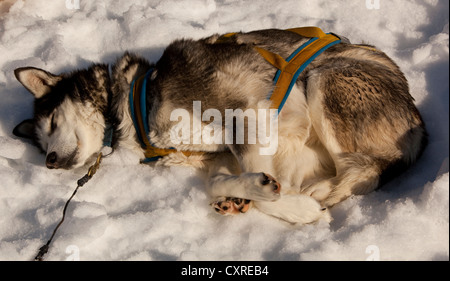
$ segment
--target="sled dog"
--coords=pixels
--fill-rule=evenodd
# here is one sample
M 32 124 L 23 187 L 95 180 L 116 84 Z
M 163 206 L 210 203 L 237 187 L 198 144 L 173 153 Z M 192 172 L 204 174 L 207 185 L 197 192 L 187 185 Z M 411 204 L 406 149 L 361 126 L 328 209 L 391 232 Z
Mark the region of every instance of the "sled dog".
M 128 51 L 111 66 L 93 63 L 89 68 L 57 75 L 31 66 L 15 69 L 15 77 L 35 98 L 33 119 L 26 120 L 13 129 L 16 135 L 32 138 L 46 154 L 45 163 L 49 169 L 71 169 L 85 165 L 101 150 L 107 124 L 111 124 L 114 129 L 113 147 L 131 150 L 142 159 L 150 158 L 164 165 L 193 165 L 205 174 L 207 190 L 211 198 L 212 209 L 223 215 L 243 213 L 253 206 L 267 214 L 294 223 L 309 223 L 322 219 L 329 219 L 329 208 L 351 196 L 369 193 L 416 161 L 426 145 L 427 137 L 425 126 L 410 94 L 406 78 L 399 68 L 386 54 L 372 46 L 352 43 L 343 39 L 315 56 L 302 71 L 295 73 L 288 97 L 284 96 L 282 109 L 272 115 L 273 101 L 268 98 L 278 87 L 274 82 L 274 76 L 283 76 L 275 66 L 280 62 L 285 68 L 294 51 L 302 48 L 313 37 L 288 30 L 269 29 L 250 32 L 215 35 L 198 40 L 184 39 L 169 44 L 156 64 Z M 143 109 L 139 117 L 131 109 L 136 107 Z M 270 146 L 276 147 L 267 153 L 261 152 Z

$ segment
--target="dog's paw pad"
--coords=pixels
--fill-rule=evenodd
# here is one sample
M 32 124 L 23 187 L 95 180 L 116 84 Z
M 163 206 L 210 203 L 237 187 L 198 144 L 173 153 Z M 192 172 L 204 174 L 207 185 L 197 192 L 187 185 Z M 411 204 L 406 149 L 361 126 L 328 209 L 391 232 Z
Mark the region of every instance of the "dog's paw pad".
M 267 185 L 271 186 L 271 188 L 273 192 L 279 194 L 281 190 L 281 186 L 275 179 L 275 178 L 268 174 L 264 173 L 262 173 L 262 179 L 261 183 L 263 186 L 267 186 Z
M 211 205 L 215 210 L 218 213 L 224 215 L 235 215 L 240 213 L 244 213 L 248 211 L 250 207 L 250 200 L 238 198 L 232 198 L 229 197 L 225 198 L 221 198 L 215 202 L 211 203 Z

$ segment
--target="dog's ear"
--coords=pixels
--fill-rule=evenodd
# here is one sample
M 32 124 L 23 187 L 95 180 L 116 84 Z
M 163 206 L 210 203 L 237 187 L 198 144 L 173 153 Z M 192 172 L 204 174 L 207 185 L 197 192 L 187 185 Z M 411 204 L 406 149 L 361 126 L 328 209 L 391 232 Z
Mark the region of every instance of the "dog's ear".
M 40 98 L 50 92 L 52 86 L 56 85 L 57 82 L 61 80 L 61 76 L 54 75 L 44 70 L 32 67 L 25 67 L 19 68 L 14 70 L 15 76 L 20 83 L 37 98 Z
M 35 134 L 34 127 L 34 120 L 32 119 L 26 119 L 19 124 L 13 129 L 13 133 L 14 135 L 22 138 L 33 139 L 34 139 Z

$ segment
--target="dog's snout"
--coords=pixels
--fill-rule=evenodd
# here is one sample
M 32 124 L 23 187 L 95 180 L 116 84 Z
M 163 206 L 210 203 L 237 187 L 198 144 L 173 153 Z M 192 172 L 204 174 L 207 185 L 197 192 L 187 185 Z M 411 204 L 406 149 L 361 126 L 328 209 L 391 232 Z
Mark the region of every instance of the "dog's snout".
M 47 168 L 51 169 L 58 168 L 57 160 L 57 154 L 56 152 L 52 152 L 48 154 L 46 158 L 46 164 Z

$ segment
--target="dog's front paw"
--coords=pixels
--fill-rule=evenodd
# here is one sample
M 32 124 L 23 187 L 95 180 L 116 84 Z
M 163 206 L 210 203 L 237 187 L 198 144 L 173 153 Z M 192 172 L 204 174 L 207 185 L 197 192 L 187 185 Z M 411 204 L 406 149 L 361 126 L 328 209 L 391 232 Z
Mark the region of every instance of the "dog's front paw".
M 225 197 L 221 197 L 217 199 L 217 200 L 210 204 L 215 210 L 217 212 L 220 214 L 225 215 L 233 215 L 246 212 L 249 210 L 251 201 L 246 199 L 236 198 Z
M 253 174 L 248 174 L 245 176 L 251 178 L 250 182 L 253 182 L 246 189 L 248 197 L 254 200 L 267 201 L 277 201 L 280 197 L 281 185 L 271 175 L 264 173 L 255 173 Z

